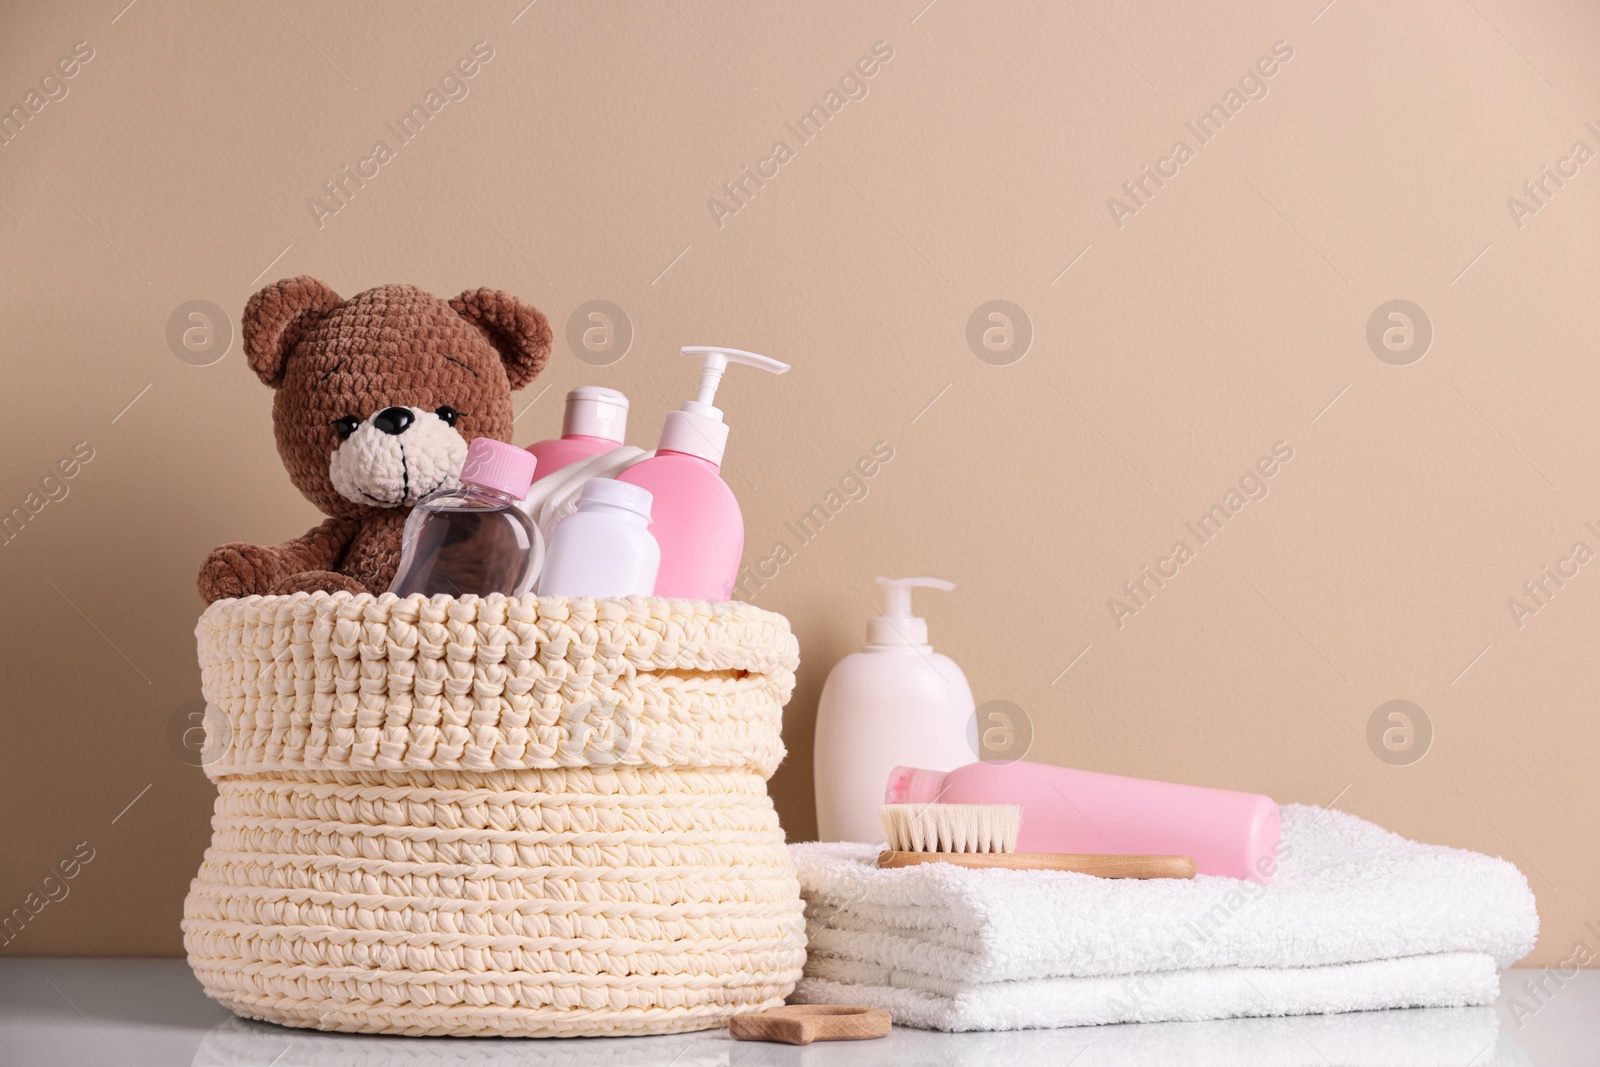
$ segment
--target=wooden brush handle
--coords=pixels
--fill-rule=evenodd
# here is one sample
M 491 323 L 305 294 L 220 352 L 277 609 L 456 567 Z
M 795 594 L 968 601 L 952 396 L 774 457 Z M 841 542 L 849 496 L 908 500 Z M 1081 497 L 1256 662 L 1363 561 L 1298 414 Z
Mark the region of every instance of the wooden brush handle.
M 805 1046 L 815 1040 L 857 1040 L 883 1037 L 891 1031 L 891 1016 L 887 1011 L 857 1006 L 833 1005 L 786 1005 L 760 1012 L 736 1015 L 729 1022 L 730 1035 L 737 1040 L 772 1041 Z
M 1192 857 L 1180 856 L 1099 854 L 992 853 L 914 852 L 886 850 L 879 854 L 877 863 L 880 868 L 898 868 L 927 863 L 943 862 L 969 868 L 986 868 L 1071 871 L 1106 878 L 1194 878 L 1197 865 Z

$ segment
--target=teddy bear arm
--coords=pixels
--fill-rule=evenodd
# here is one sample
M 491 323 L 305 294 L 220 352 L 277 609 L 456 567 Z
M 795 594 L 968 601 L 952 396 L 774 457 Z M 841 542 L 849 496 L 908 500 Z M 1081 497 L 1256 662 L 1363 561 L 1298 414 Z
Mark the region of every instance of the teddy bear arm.
M 340 592 L 361 593 L 369 591 L 363 584 L 350 576 L 327 570 L 313 570 L 292 573 L 281 579 L 270 588 L 269 593 L 275 595 L 289 595 L 300 592 Z
M 336 570 L 361 528 L 359 521 L 351 519 L 330 518 L 302 536 L 273 548 L 283 565 L 278 577 L 302 571 Z
M 284 579 L 299 572 L 322 571 L 335 568 L 360 527 L 354 520 L 330 518 L 301 537 L 277 546 L 263 546 L 240 542 L 220 546 L 208 555 L 201 568 L 197 585 L 202 599 L 209 603 L 223 599 L 272 594 Z

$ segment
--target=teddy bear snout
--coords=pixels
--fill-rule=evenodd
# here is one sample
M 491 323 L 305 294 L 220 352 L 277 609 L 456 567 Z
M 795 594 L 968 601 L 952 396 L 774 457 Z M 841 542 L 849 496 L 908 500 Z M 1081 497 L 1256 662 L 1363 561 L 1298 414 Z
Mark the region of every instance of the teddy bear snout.
M 384 433 L 392 435 L 399 435 L 409 428 L 415 421 L 415 417 L 410 409 L 402 407 L 389 407 L 378 412 L 373 418 L 372 423 L 374 427 Z
M 460 487 L 459 476 L 467 451 L 467 441 L 453 423 L 458 416 L 452 408 L 442 406 L 437 413 L 416 407 L 388 406 L 362 420 L 347 434 L 341 429 L 341 440 L 329 459 L 329 476 L 334 489 L 346 499 L 362 505 L 385 508 L 410 506 L 435 490 Z

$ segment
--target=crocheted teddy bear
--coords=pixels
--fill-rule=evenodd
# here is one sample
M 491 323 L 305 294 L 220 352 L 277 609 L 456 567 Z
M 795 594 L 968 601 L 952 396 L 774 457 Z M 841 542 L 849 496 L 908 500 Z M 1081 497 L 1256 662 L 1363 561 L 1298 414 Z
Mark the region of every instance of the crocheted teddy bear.
M 480 435 L 508 442 L 512 431 L 511 393 L 532 381 L 547 363 L 552 333 L 543 313 L 505 293 L 485 288 L 467 291 L 447 302 L 411 285 L 385 284 L 344 301 L 324 283 L 301 276 L 269 285 L 249 299 L 241 325 L 248 367 L 275 392 L 273 415 L 277 448 L 294 485 L 329 518 L 305 535 L 275 547 L 233 542 L 212 550 L 201 567 L 197 586 L 204 601 L 302 591 L 384 592 L 397 571 L 404 523 L 414 503 L 438 488 L 456 487 L 469 442 Z

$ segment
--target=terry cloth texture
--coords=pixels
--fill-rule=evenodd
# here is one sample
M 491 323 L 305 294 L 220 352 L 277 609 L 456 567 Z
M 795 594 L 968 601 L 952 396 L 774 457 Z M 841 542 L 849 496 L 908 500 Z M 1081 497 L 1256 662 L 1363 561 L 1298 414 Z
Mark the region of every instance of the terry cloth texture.
M 1270 887 L 1215 876 L 1183 880 L 1107 880 L 1072 873 L 966 869 L 942 864 L 879 871 L 870 846 L 811 843 L 791 846 L 807 905 L 810 956 L 797 999 L 858 1002 L 887 1008 L 905 1022 L 942 1029 L 1005 1028 L 1488 1003 L 1496 996 L 1495 973 L 1531 950 L 1538 917 L 1527 882 L 1513 864 L 1464 850 L 1417 844 L 1343 812 L 1285 805 L 1278 871 Z
M 775 1006 L 792 990 L 804 959 L 802 907 L 790 857 L 764 783 L 782 758 L 781 709 L 792 690 L 798 647 L 783 617 L 748 606 L 646 598 L 466 598 L 306 593 L 218 602 L 196 627 L 207 712 L 207 773 L 218 785 L 211 845 L 186 900 L 183 930 L 190 964 L 208 994 L 240 1015 L 305 1028 L 414 1035 L 555 1036 L 668 1033 L 723 1025 L 732 1014 Z

